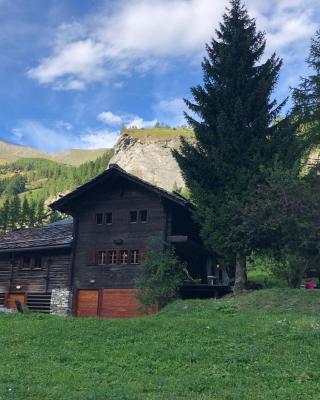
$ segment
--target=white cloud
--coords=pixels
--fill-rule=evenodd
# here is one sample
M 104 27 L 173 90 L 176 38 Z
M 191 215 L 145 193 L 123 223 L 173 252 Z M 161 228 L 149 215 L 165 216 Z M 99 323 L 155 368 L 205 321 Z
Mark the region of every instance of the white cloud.
M 158 122 L 157 119 L 149 120 L 144 120 L 143 118 L 136 116 L 137 117 L 133 117 L 126 125 L 126 128 L 152 128 Z
M 117 125 L 122 123 L 123 121 L 123 117 L 119 115 L 117 115 L 109 111 L 105 112 L 101 112 L 98 116 L 97 119 L 108 124 L 113 124 Z
M 149 128 L 154 126 L 158 120 L 156 119 L 146 120 L 141 117 L 137 115 L 129 114 L 124 114 L 120 115 L 112 113 L 110 110 L 106 112 L 101 112 L 97 117 L 97 119 L 109 125 L 119 125 L 123 124 L 127 128 L 133 128 L 131 127 L 140 128 Z
M 119 137 L 119 131 L 97 130 L 85 134 L 80 137 L 81 141 L 85 147 L 90 149 L 101 148 L 112 148 L 115 144 L 117 141 Z
M 50 152 L 57 152 L 72 148 L 87 148 L 91 149 L 98 148 L 110 148 L 115 144 L 119 136 L 119 131 L 98 130 L 92 129 L 86 129 L 80 136 L 70 133 L 71 125 L 62 121 L 58 121 L 54 127 L 49 127 L 38 121 L 32 120 L 22 120 L 12 131 L 13 141 L 25 145 L 40 149 L 40 150 Z
M 32 147 L 51 152 L 59 151 L 68 148 L 72 148 L 76 147 L 80 145 L 78 138 L 74 136 L 69 134 L 61 128 L 54 128 L 48 127 L 44 125 L 40 122 L 32 120 L 22 120 L 12 131 L 13 137 L 18 143 L 23 144 L 27 144 Z
M 143 73 L 151 69 L 158 71 L 177 57 L 183 57 L 191 62 L 197 62 L 204 51 L 204 44 L 210 40 L 225 8 L 228 4 L 227 0 L 214 1 L 210 0 L 123 0 L 115 3 L 107 2 L 97 15 L 86 16 L 83 21 L 61 25 L 57 30 L 57 37 L 51 49 L 51 55 L 41 60 L 38 65 L 28 71 L 28 75 L 42 84 L 49 85 L 56 89 L 75 90 L 84 90 L 89 83 L 103 80 L 134 72 Z M 281 56 L 292 55 L 292 49 L 287 49 L 294 44 L 301 43 L 307 48 L 309 44 L 309 38 L 316 29 L 315 18 L 318 0 L 271 0 L 267 2 L 252 0 L 246 0 L 251 14 L 257 18 L 258 27 L 268 32 L 268 51 L 278 50 Z M 300 52 L 301 61 L 305 59 L 305 54 Z
M 54 88 L 61 89 L 81 90 L 85 88 L 86 83 L 102 79 L 106 73 L 102 67 L 103 61 L 103 45 L 98 43 L 90 39 L 86 40 L 77 41 L 63 45 L 59 45 L 52 56 L 44 59 L 40 63 L 38 67 L 33 68 L 28 71 L 29 76 L 36 79 L 43 84 L 53 84 Z
M 64 129 L 68 131 L 72 130 L 73 129 L 73 125 L 68 122 L 61 120 L 57 121 L 56 122 L 56 126 L 60 131 L 60 129 Z
M 88 83 L 97 81 L 125 73 L 130 73 L 134 70 L 143 74 L 152 68 L 161 69 L 165 63 L 159 63 L 159 59 L 186 56 L 192 60 L 203 52 L 205 42 L 210 39 L 224 8 L 225 1 L 214 2 L 210 0 L 138 0 L 134 1 L 124 0 L 115 4 L 112 10 L 108 6 L 99 14 L 87 19 L 81 24 L 64 24 L 57 30 L 57 39 L 52 48 L 51 55 L 41 60 L 39 65 L 29 70 L 28 75 L 42 84 L 50 85 L 56 89 L 84 89 Z

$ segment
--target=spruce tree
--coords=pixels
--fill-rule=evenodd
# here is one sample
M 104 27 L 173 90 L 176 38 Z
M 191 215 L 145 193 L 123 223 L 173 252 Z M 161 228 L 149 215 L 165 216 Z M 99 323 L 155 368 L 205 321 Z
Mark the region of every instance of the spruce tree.
M 319 145 L 320 139 L 320 30 L 318 30 L 311 42 L 310 53 L 307 62 L 310 71 L 310 75 L 305 78 L 301 78 L 300 84 L 293 92 L 294 108 L 293 112 L 295 117 L 303 124 L 303 133 L 308 135 L 312 145 L 316 141 Z
M 21 222 L 23 227 L 27 227 L 29 221 L 28 221 L 30 213 L 30 209 L 29 204 L 27 197 L 24 197 L 21 210 Z
M 20 222 L 21 202 L 19 197 L 17 196 L 19 195 L 14 195 L 10 203 L 9 214 L 9 226 L 11 230 L 13 230 L 19 227 L 20 227 L 19 222 Z
M 184 100 L 195 117 L 186 114 L 187 121 L 195 133 L 195 144 L 182 139 L 181 149 L 173 153 L 181 169 L 192 198 L 198 207 L 195 216 L 200 225 L 202 237 L 210 248 L 229 259 L 235 260 L 236 266 L 234 291 L 239 294 L 246 286 L 246 257 L 254 248 L 252 233 L 246 227 L 246 217 L 243 211 L 250 197 L 263 180 L 263 170 L 272 167 L 277 159 L 286 166 L 292 165 L 299 156 L 300 149 L 288 118 L 277 118 L 284 103 L 278 105 L 271 97 L 277 81 L 282 62 L 275 54 L 262 63 L 266 43 L 264 33 L 257 31 L 255 20 L 250 18 L 245 8 L 240 0 L 232 0 L 214 39 L 206 46 L 207 56 L 202 63 L 203 75 L 203 86 L 199 85 L 191 89 L 194 101 Z
M 44 202 L 45 201 L 41 200 L 37 203 L 36 208 L 36 223 L 38 224 L 42 224 L 45 217 Z
M 34 227 L 36 224 L 36 205 L 34 200 L 32 198 L 31 201 L 29 203 L 29 211 L 27 221 L 28 219 L 28 226 L 30 227 Z

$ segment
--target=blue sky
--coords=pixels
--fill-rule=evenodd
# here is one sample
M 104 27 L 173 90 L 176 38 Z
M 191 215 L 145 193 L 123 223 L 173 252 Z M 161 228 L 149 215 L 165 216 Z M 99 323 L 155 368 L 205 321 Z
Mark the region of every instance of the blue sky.
M 190 97 L 190 87 L 202 82 L 200 62 L 204 54 L 204 44 L 210 40 L 228 2 L 224 0 L 22 0 L 0 0 L 0 137 L 15 143 L 33 146 L 45 151 L 60 151 L 67 148 L 91 148 L 112 146 L 116 141 L 122 126 L 148 127 L 159 121 L 173 125 L 184 124 L 182 97 Z M 319 27 L 320 15 L 318 0 L 246 0 L 250 15 L 256 18 L 258 27 L 267 32 L 267 55 L 275 51 L 283 58 L 284 64 L 275 97 L 281 100 L 289 94 L 289 87 L 297 84 L 300 76 L 307 73 L 305 63 L 310 43 L 310 39 Z

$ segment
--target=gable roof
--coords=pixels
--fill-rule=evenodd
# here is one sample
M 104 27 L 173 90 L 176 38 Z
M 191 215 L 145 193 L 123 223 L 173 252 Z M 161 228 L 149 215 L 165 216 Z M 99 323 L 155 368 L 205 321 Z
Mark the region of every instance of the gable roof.
M 0 238 L 0 252 L 4 252 L 12 250 L 37 249 L 63 248 L 71 246 L 73 238 L 73 224 L 71 220 L 67 220 L 66 222 L 54 223 L 37 227 L 21 229 L 10 232 Z
M 108 169 L 102 173 L 59 199 L 55 201 L 49 205 L 53 210 L 64 212 L 68 209 L 68 203 L 80 197 L 84 193 L 97 185 L 113 176 L 118 176 L 122 177 L 143 187 L 174 203 L 186 208 L 190 211 L 194 209 L 194 206 L 186 199 L 178 194 L 169 192 L 164 189 L 150 183 L 138 177 L 127 172 L 120 167 L 116 164 L 110 164 Z

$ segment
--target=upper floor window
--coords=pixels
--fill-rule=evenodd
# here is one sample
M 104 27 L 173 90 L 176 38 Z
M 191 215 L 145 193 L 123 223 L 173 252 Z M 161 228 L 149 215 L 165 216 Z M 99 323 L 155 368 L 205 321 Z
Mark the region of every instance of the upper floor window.
M 112 250 L 108 251 L 108 264 L 115 265 L 113 264 L 117 264 L 117 251 L 115 250 Z
M 131 223 L 135 223 L 139 222 L 142 223 L 146 223 L 148 218 L 148 214 L 147 210 L 142 210 L 136 211 L 138 210 L 132 210 L 131 212 L 130 210 L 129 221 Z
M 147 221 L 147 210 L 140 210 L 139 213 L 139 221 L 142 223 L 146 223 Z
M 105 215 L 105 224 L 107 225 L 111 225 L 113 222 L 113 213 L 111 212 L 106 212 Z
M 138 219 L 138 212 L 136 211 L 130 211 L 130 217 L 129 219 L 130 223 L 137 223 Z
M 102 225 L 103 223 L 103 214 L 101 213 L 97 213 L 96 216 L 96 224 L 98 225 Z
M 130 253 L 130 264 L 139 264 L 139 250 L 131 250 Z
M 128 264 L 129 254 L 128 250 L 121 250 L 120 253 L 120 264 Z
M 97 261 L 98 265 L 105 265 L 106 263 L 106 252 L 104 251 L 99 251 L 97 254 Z

